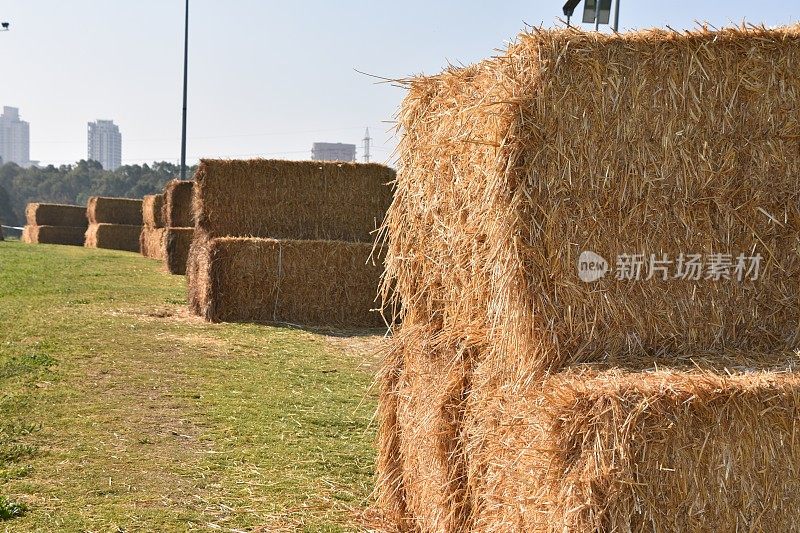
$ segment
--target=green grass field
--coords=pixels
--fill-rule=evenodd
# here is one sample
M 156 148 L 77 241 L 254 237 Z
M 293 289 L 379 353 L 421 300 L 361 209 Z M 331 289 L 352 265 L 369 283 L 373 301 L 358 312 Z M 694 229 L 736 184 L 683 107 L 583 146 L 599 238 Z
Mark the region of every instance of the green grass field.
M 0 528 L 9 531 L 183 531 L 188 530 L 349 531 L 362 529 L 360 513 L 367 507 L 373 480 L 375 398 L 371 387 L 381 335 L 345 336 L 277 327 L 237 324 L 209 324 L 189 315 L 185 307 L 185 279 L 161 273 L 160 264 L 131 253 L 0 241 Z

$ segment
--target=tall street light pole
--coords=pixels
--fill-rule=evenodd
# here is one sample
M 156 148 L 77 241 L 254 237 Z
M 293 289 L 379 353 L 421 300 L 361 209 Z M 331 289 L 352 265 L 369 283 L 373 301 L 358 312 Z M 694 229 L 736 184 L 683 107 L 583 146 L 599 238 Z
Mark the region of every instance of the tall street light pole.
M 181 180 L 186 180 L 186 135 L 187 113 L 187 84 L 188 78 L 187 74 L 188 68 L 188 34 L 189 0 L 186 0 L 185 13 L 185 31 L 184 54 L 183 92 L 182 119 L 181 161 Z

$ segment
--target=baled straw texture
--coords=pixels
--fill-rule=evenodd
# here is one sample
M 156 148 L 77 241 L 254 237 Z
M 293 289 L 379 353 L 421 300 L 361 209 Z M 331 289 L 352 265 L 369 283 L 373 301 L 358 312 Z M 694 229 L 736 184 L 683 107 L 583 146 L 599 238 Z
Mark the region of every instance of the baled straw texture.
M 165 228 L 163 243 L 163 254 L 167 271 L 172 274 L 181 275 L 185 275 L 188 256 L 194 232 L 194 228 Z
M 526 388 L 508 388 L 497 391 L 493 414 L 478 413 L 466 431 L 482 443 L 480 450 L 469 455 L 474 503 L 471 531 L 481 532 L 517 530 L 535 532 L 590 531 L 798 531 L 797 510 L 800 505 L 800 448 L 797 444 L 800 403 L 800 378 L 798 374 L 760 371 L 729 375 L 703 371 L 603 372 L 586 370 L 566 372 Z
M 96 197 L 90 197 L 88 201 L 87 210 L 87 215 L 90 224 L 99 224 L 97 223 L 137 226 L 143 226 L 143 213 L 142 200 L 122 198 Z
M 249 238 L 216 238 L 202 245 L 205 250 L 203 268 L 194 273 L 190 289 L 190 303 L 196 313 L 211 321 L 275 322 L 314 326 L 367 327 L 379 326 L 383 323 L 380 314 L 374 310 L 381 269 L 377 262 L 371 259 L 372 245 L 368 243 L 350 243 L 338 241 L 310 241 Z
M 463 419 L 470 372 L 468 356 L 463 353 L 442 354 L 434 349 L 433 334 L 425 325 L 405 328 L 393 338 L 392 346 L 382 370 L 379 410 L 378 502 L 387 517 L 395 521 L 401 530 L 428 531 L 460 531 L 470 513 L 466 482 L 466 458 L 463 452 Z
M 57 226 L 31 225 L 26 225 L 23 229 L 21 240 L 22 242 L 34 244 L 54 244 L 80 246 L 84 245 L 84 236 L 86 229 L 79 227 Z
M 202 160 L 195 176 L 194 211 L 196 228 L 210 237 L 246 236 L 288 239 L 337 240 L 359 242 L 374 242 L 373 232 L 380 225 L 391 199 L 391 189 L 387 184 L 394 179 L 394 172 L 388 167 L 372 164 L 263 160 Z
M 111 224 L 90 224 L 86 234 L 84 246 L 92 248 L 99 248 L 121 250 L 135 252 L 140 252 L 140 239 L 142 226 Z
M 146 225 L 141 228 L 139 243 L 139 252 L 145 257 L 160 260 L 165 260 L 165 246 L 166 228 L 160 228 Z
M 155 194 L 153 195 L 144 195 L 142 202 L 142 211 L 143 223 L 146 227 L 155 228 L 160 228 L 164 227 L 164 223 L 163 219 L 162 210 L 164 202 L 164 194 Z
M 428 330 L 421 341 L 432 359 L 423 361 L 394 354 L 383 371 L 378 495 L 402 525 L 421 524 L 424 530 L 462 531 L 484 515 L 482 499 L 492 489 L 481 484 L 483 451 L 492 445 L 490 434 L 500 415 L 488 408 L 497 390 L 526 390 L 548 375 L 584 362 L 602 362 L 634 371 L 685 360 L 700 352 L 719 362 L 722 351 L 751 351 L 767 362 L 796 347 L 800 310 L 796 305 L 800 259 L 796 251 L 800 225 L 800 112 L 800 26 L 771 30 L 755 28 L 680 33 L 657 31 L 612 35 L 565 30 L 525 33 L 499 57 L 433 77 L 413 79 L 400 113 L 400 164 L 394 200 L 385 223 L 388 247 L 384 288 L 387 308 L 401 324 L 397 350 L 404 351 L 404 331 Z M 612 274 L 590 285 L 579 280 L 576 265 L 579 254 L 589 249 L 613 263 L 617 254 L 761 254 L 761 276 L 755 281 L 616 280 Z M 447 384 L 464 368 L 461 410 L 455 417 L 450 406 L 423 417 L 429 396 L 399 394 L 414 375 L 436 374 Z M 426 487 L 426 474 L 447 471 L 447 457 L 463 457 L 469 466 L 466 476 L 432 479 Z M 435 439 L 441 450 L 415 458 L 413 448 Z M 496 503 L 536 508 L 544 504 L 531 492 L 529 500 Z M 418 412 L 418 424 L 449 429 L 432 436 L 410 422 Z M 519 406 L 518 417 L 534 417 L 533 406 Z M 784 489 L 765 485 L 770 502 Z M 422 510 L 414 501 L 429 500 L 434 508 Z M 422 471 L 408 484 L 407 469 Z M 476 417 L 468 427 L 461 421 Z
M 62 226 L 80 228 L 86 229 L 88 225 L 86 208 L 82 206 L 42 203 L 29 203 L 26 207 L 26 224 L 30 226 Z
M 167 227 L 193 227 L 194 223 L 192 211 L 193 191 L 194 182 L 186 180 L 182 181 L 176 179 L 169 182 L 166 186 L 164 192 L 163 219 Z
M 506 368 L 512 353 L 539 361 L 540 372 L 580 362 L 645 353 L 653 356 L 726 346 L 769 353 L 796 345 L 800 308 L 792 303 L 800 296 L 800 259 L 796 251 L 800 225 L 800 44 L 800 26 L 772 30 L 757 28 L 689 32 L 649 31 L 611 35 L 565 30 L 524 33 L 502 56 L 433 77 L 412 79 L 398 119 L 403 133 L 395 198 L 387 217 L 388 245 L 386 285 L 396 288 L 394 304 L 403 320 L 434 322 L 468 345 L 493 347 Z M 619 281 L 612 275 L 589 285 L 579 280 L 576 266 L 579 253 L 591 249 L 614 264 L 617 254 L 710 254 L 715 252 L 763 256 L 759 280 L 746 283 L 731 281 Z

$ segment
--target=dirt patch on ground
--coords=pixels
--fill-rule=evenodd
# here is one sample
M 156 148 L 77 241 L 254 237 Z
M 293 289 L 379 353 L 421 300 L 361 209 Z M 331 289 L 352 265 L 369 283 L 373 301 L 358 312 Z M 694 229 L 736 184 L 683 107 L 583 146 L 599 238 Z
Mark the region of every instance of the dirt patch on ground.
M 376 333 L 370 334 L 361 334 L 352 336 L 334 335 L 324 335 L 323 339 L 327 345 L 353 356 L 359 361 L 359 365 L 367 372 L 374 373 L 378 370 L 380 363 L 388 347 L 389 342 L 389 338 L 383 335 Z

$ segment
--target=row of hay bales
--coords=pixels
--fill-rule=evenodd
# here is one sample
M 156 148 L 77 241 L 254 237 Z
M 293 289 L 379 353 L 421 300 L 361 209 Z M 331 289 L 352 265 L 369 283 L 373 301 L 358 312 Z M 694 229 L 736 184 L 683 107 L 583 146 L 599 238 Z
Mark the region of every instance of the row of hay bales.
M 412 81 L 399 116 L 402 137 L 395 198 L 387 216 L 386 306 L 396 312 L 393 345 L 381 371 L 379 500 L 400 529 L 412 531 L 799 531 L 800 498 L 800 377 L 795 371 L 800 325 L 800 135 L 800 26 L 776 29 L 750 28 L 680 33 L 656 31 L 609 35 L 567 30 L 526 32 L 497 58 Z M 622 279 L 610 274 L 590 284 L 578 278 L 578 257 L 588 249 L 613 263 L 618 254 L 759 254 L 764 257 L 758 279 Z
M 193 181 L 172 180 L 165 188 L 165 193 L 145 196 L 142 203 L 143 225 L 140 235 L 140 252 L 146 257 L 163 261 L 168 272 L 181 275 L 185 273 L 189 250 L 194 231 L 192 209 L 192 201 Z
M 382 248 L 374 249 L 375 234 L 389 207 L 394 171 L 382 165 L 264 160 L 239 161 L 203 160 L 193 181 L 172 180 L 162 194 L 146 196 L 143 200 L 91 197 L 86 209 L 74 206 L 60 206 L 63 218 L 68 211 L 84 226 L 74 232 L 74 244 L 139 252 L 148 257 L 163 260 L 171 273 L 188 273 L 189 305 L 194 312 L 210 321 L 250 321 L 350 327 L 374 327 L 384 325 L 376 300 L 382 268 Z M 49 221 L 44 216 L 57 207 L 32 203 L 30 212 L 39 214 L 38 225 Z M 26 233 L 34 243 L 39 234 L 32 227 Z
M 141 200 L 118 198 L 90 197 L 86 207 L 69 205 L 41 203 L 31 203 L 26 206 L 26 224 L 23 230 L 22 238 L 23 242 L 32 243 L 69 245 L 135 251 L 139 251 L 138 239 L 142 223 Z
M 390 183 L 395 173 L 386 166 L 368 164 L 259 160 L 244 161 L 202 160 L 195 176 L 193 207 L 195 229 L 187 269 L 190 309 L 210 321 L 247 321 L 354 327 L 381 326 L 383 322 L 375 303 L 381 273 L 380 258 L 373 254 L 374 232 L 383 219 L 391 197 Z

